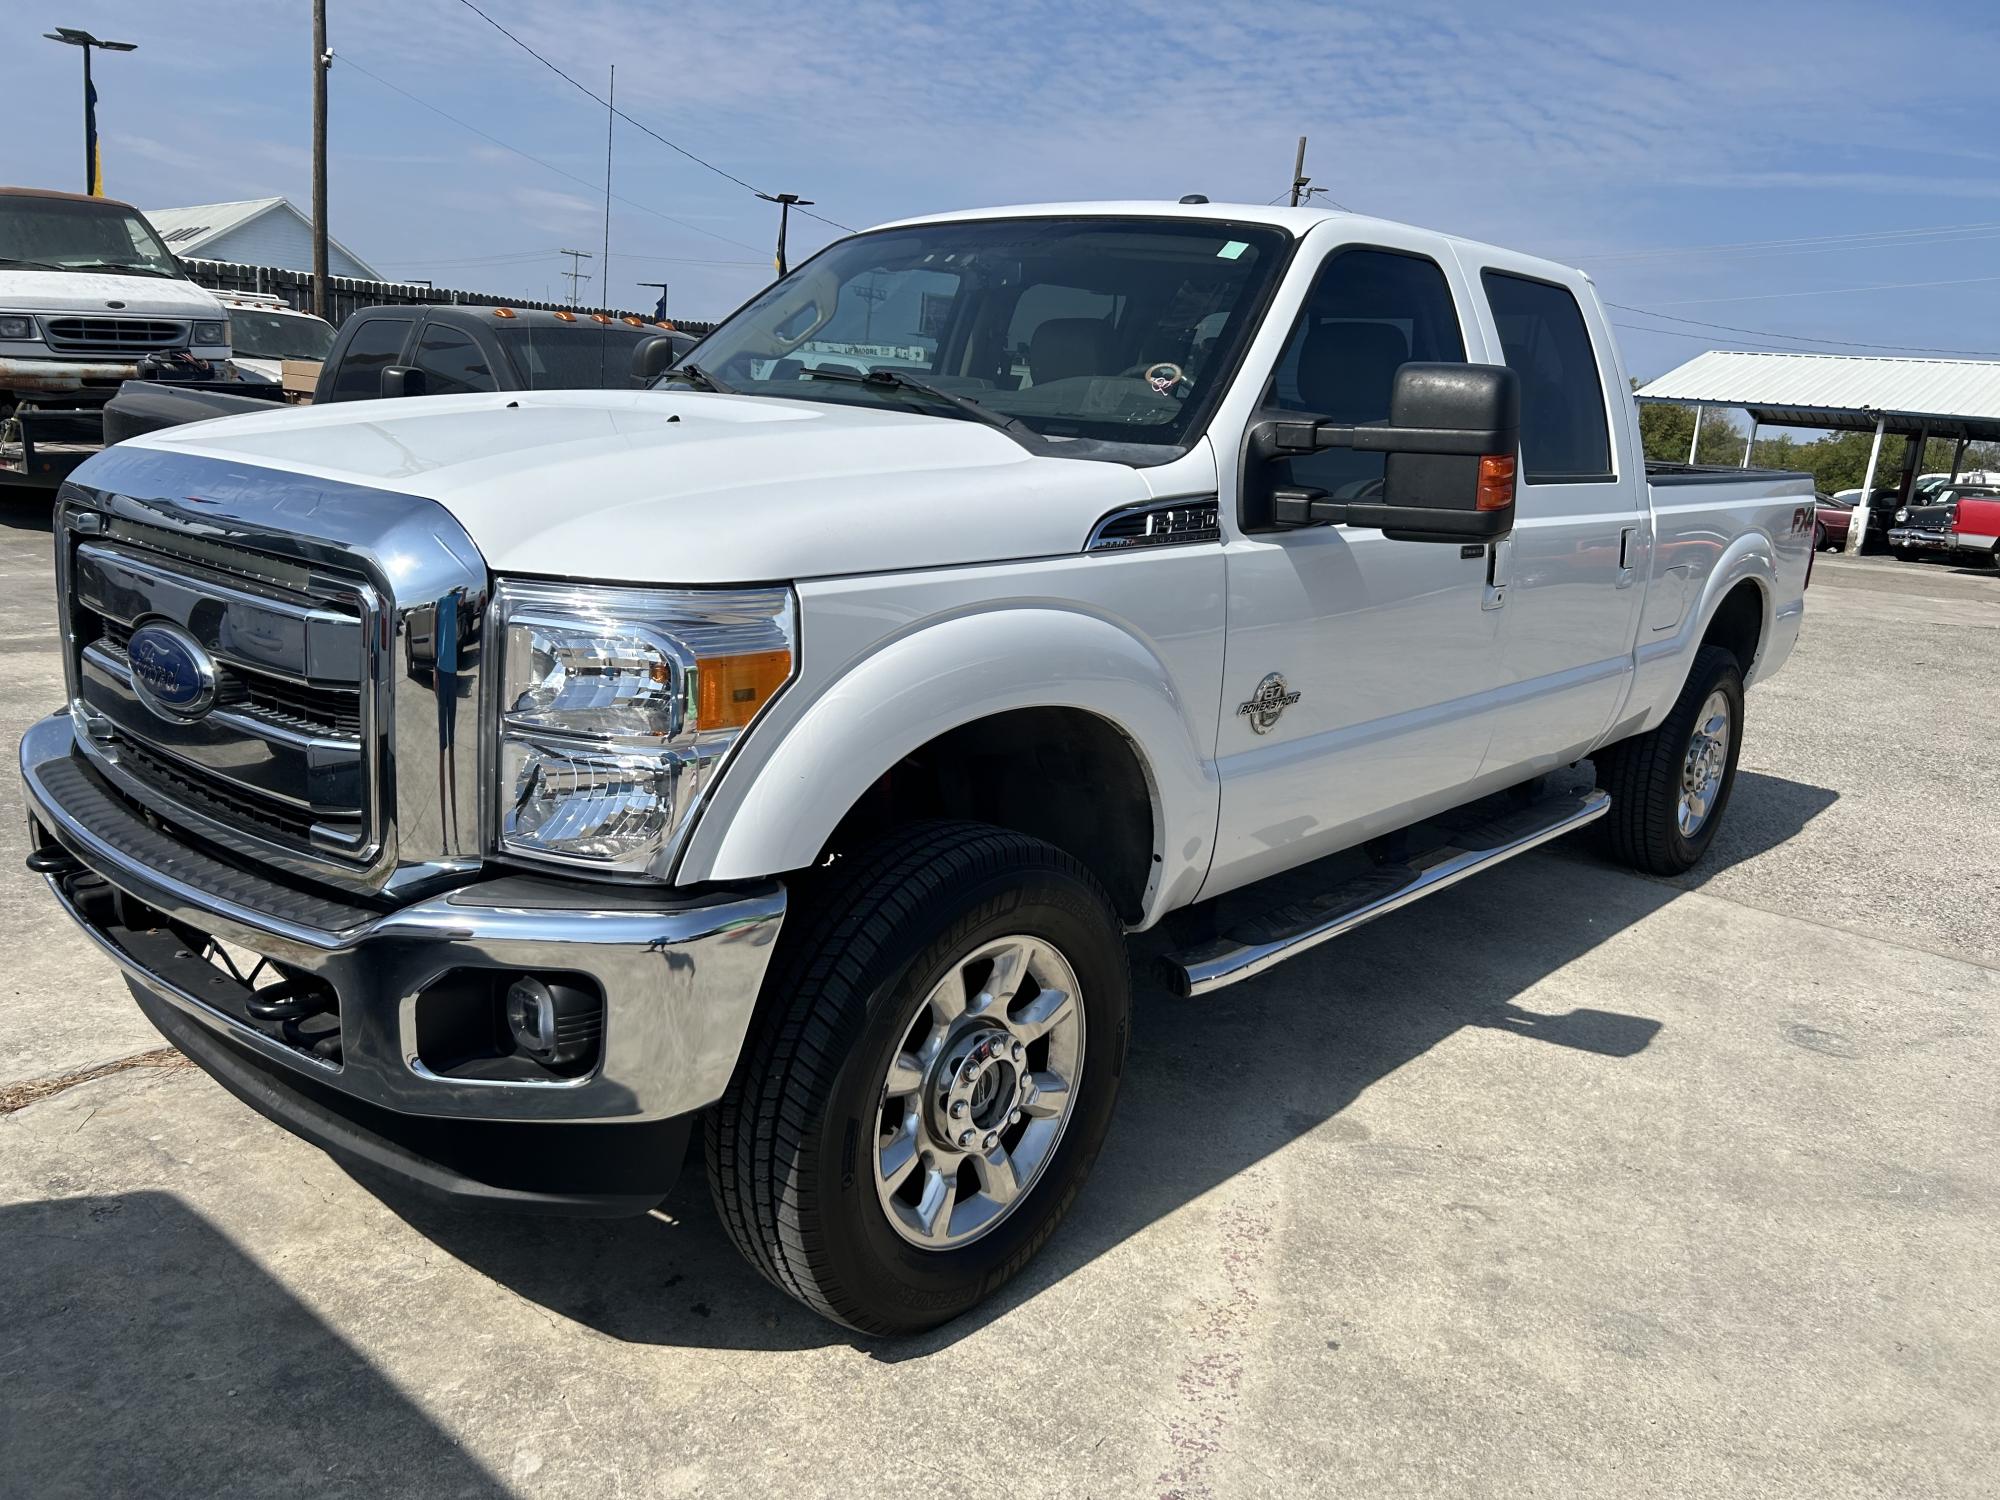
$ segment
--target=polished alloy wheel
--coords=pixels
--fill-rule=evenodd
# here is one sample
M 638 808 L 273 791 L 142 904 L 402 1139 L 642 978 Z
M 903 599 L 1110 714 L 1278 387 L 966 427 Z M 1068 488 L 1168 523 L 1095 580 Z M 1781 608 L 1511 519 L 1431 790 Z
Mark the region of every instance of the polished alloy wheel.
M 1693 838 L 1706 823 L 1714 807 L 1727 768 L 1730 738 L 1730 705 L 1726 694 L 1718 688 L 1707 696 L 1690 739 L 1683 763 L 1677 816 L 1680 833 L 1685 838 Z
M 1084 1015 L 1074 970 L 1061 953 L 1046 940 L 1017 934 L 987 942 L 954 963 L 910 1019 L 881 1085 L 874 1166 L 877 1193 L 891 1224 L 904 1239 L 925 1249 L 955 1249 L 995 1228 L 1025 1198 L 1052 1157 L 1074 1107 L 1084 1054 Z

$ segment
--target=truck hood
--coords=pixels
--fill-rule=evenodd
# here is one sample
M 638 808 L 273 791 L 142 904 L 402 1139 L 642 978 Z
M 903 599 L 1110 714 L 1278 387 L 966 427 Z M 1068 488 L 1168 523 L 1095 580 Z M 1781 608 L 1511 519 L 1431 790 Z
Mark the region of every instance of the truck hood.
M 737 583 L 957 565 L 1077 553 L 1102 514 L 1150 498 L 1143 472 L 1119 464 L 1032 455 L 1004 435 L 975 422 L 911 411 L 664 389 L 503 393 L 343 403 L 212 420 L 157 432 L 119 445 L 193 454 L 428 497 L 449 509 L 499 571 L 638 582 Z
M 0 310 L 13 312 L 99 314 L 109 311 L 136 315 L 187 318 L 214 318 L 223 315 L 222 303 L 209 292 L 187 280 L 88 272 L 55 272 L 0 268 Z

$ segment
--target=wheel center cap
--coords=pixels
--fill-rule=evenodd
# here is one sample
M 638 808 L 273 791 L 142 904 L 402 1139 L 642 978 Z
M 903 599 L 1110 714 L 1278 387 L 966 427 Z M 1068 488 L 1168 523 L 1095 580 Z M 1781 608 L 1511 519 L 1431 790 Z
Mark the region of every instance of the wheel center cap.
M 989 1149 L 986 1139 L 1007 1125 L 1029 1087 L 1025 1048 L 1005 1031 L 994 1027 L 979 1029 L 944 1049 L 935 1067 L 930 1093 L 932 1134 L 947 1149 L 965 1151 Z

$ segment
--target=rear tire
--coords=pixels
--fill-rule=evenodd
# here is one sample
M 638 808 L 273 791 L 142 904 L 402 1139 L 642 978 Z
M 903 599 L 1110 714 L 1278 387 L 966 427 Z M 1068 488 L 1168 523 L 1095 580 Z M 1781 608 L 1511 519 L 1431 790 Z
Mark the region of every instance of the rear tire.
M 1598 786 L 1610 794 L 1613 804 L 1603 822 L 1614 857 L 1640 871 L 1663 876 L 1683 873 L 1703 857 L 1720 824 L 1734 783 L 1742 737 L 1744 697 L 1741 669 L 1734 654 L 1721 646 L 1701 646 L 1682 692 L 1665 720 L 1653 730 L 1604 748 L 1594 758 Z M 1715 736 L 1718 716 L 1724 739 L 1718 747 Z
M 969 1309 L 1013 1277 L 1054 1233 L 1103 1145 L 1122 1069 L 1129 1012 L 1129 975 L 1122 927 L 1106 894 L 1078 862 L 1046 843 L 984 824 L 930 823 L 903 830 L 802 879 L 743 1057 L 705 1132 L 708 1177 L 719 1214 L 739 1250 L 775 1285 L 825 1316 L 867 1334 L 908 1334 L 933 1327 Z

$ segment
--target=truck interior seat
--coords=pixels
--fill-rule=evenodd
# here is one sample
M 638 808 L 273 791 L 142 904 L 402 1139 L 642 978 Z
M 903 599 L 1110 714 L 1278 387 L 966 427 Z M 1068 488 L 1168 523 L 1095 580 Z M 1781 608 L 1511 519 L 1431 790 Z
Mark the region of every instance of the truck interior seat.
M 1039 385 L 1073 377 L 1114 374 L 1114 329 L 1107 320 L 1092 318 L 1050 318 L 1041 323 L 1029 338 L 1028 363 L 1034 382 Z

